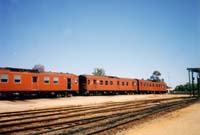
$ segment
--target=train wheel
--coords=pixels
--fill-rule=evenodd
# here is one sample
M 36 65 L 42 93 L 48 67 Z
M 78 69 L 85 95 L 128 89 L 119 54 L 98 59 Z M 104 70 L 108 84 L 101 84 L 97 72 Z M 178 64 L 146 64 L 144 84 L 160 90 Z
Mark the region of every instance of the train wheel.
M 95 95 L 91 92 L 89 92 L 89 96 L 93 96 Z

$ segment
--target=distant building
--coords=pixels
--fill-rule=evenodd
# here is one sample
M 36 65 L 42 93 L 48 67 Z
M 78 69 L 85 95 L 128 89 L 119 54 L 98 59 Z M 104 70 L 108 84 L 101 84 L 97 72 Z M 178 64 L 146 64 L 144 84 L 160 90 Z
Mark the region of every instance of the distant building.
M 174 89 L 173 87 L 167 86 L 167 89 L 168 93 L 173 93 Z

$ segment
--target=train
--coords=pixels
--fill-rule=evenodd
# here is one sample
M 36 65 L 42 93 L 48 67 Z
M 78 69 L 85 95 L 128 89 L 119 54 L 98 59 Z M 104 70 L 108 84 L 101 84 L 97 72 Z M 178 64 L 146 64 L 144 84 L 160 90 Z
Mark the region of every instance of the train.
M 2 67 L 0 70 L 0 97 L 7 98 L 11 98 L 16 96 L 19 97 L 37 96 L 40 97 L 62 97 L 76 95 L 102 95 L 131 94 L 156 93 L 154 94 L 167 93 L 167 86 L 165 82 L 155 82 L 148 80 L 128 78 L 124 78 L 113 76 L 102 76 L 88 75 L 82 74 L 84 75 L 78 75 L 70 73 L 54 72 L 39 72 L 39 70 L 27 69 L 20 68 Z

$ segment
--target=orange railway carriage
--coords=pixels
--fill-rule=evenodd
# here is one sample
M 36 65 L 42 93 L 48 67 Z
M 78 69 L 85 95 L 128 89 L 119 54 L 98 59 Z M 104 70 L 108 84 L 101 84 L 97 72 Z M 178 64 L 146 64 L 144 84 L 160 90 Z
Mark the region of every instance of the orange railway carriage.
M 36 89 L 40 90 L 41 91 L 53 91 L 51 90 L 57 91 L 76 92 L 78 92 L 78 78 L 77 76 L 73 74 L 64 73 L 48 72 L 42 72 L 44 73 L 39 73 L 38 80 L 38 84 L 39 84 L 38 89 L 36 85 Z M 37 83 L 36 84 L 37 86 Z
M 43 91 L 46 95 L 48 91 L 48 93 L 59 94 L 63 95 L 69 93 L 78 93 L 78 78 L 76 75 L 72 74 L 59 73 L 51 72 L 39 72 L 36 70 L 23 69 L 9 68 L 0 68 L 0 93 L 3 94 L 8 94 L 13 93 L 22 94 L 39 93 L 43 93 Z
M 12 95 L 18 95 L 23 97 L 31 95 L 38 95 L 43 97 L 51 95 L 60 96 L 64 96 L 70 94 L 92 95 L 97 94 L 112 94 L 145 93 L 165 93 L 167 92 L 166 88 L 166 84 L 163 82 L 154 82 L 146 80 L 142 80 L 126 78 L 122 78 L 110 76 L 104 76 L 82 75 L 78 76 L 73 74 L 66 73 L 48 72 L 40 72 L 37 70 L 24 69 L 12 68 L 0 68 L 0 97 L 12 97 Z
M 89 94 L 106 93 L 132 93 L 137 92 L 137 80 L 133 79 L 120 78 L 116 77 L 108 76 L 102 76 L 84 75 L 80 75 L 79 78 L 80 86 L 79 84 L 80 93 L 83 94 Z
M 166 93 L 166 84 L 163 82 L 154 82 L 146 80 L 139 80 L 138 84 L 139 82 L 139 88 L 138 88 L 140 93 Z

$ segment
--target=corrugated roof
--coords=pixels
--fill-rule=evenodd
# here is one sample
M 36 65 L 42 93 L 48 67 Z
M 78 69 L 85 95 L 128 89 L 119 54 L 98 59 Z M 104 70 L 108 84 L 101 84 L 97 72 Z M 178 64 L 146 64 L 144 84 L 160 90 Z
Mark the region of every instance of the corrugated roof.
M 200 68 L 187 68 L 187 70 L 198 73 L 200 73 Z

